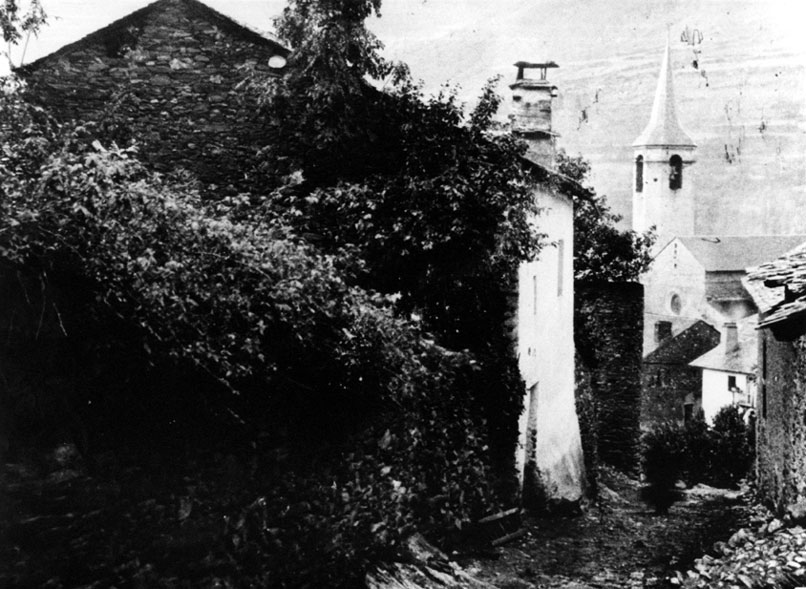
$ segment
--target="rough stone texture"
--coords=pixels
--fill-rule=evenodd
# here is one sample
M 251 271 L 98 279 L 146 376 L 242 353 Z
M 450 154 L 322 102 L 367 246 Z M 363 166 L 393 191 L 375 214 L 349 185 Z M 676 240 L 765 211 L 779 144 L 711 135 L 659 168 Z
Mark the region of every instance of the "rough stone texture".
M 643 321 L 643 286 L 636 283 L 590 283 L 576 285 L 575 320 L 576 343 L 580 358 L 591 375 L 591 384 L 597 401 L 599 453 L 601 461 L 628 472 L 635 470 L 637 465 L 640 431 L 641 374 Z
M 160 0 L 18 71 L 27 80 L 31 99 L 44 106 L 61 120 L 104 121 L 107 138 L 125 143 L 136 137 L 140 157 L 162 172 L 183 168 L 193 171 L 211 191 L 235 192 L 248 185 L 250 165 L 263 138 L 255 100 L 238 87 L 251 72 L 272 73 L 267 61 L 274 55 L 286 55 L 288 51 L 277 43 L 250 30 L 194 0 Z
M 800 324 L 801 329 L 788 333 L 782 331 L 767 329 L 760 330 L 759 395 L 757 410 L 757 482 L 760 495 L 780 516 L 788 505 L 806 499 L 806 337 Z
M 671 420 L 680 422 L 684 421 L 684 406 L 687 401 L 693 402 L 693 414 L 702 407 L 702 370 L 687 364 L 719 344 L 720 338 L 719 331 L 703 321 L 699 321 L 677 335 L 667 339 L 654 351 L 644 358 L 642 372 L 641 424 L 645 428 L 652 424 Z

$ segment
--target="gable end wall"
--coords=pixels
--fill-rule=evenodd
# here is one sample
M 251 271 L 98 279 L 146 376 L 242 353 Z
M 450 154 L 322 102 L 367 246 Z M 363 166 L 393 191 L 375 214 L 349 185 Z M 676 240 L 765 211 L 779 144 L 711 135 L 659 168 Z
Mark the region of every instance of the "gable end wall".
M 50 110 L 59 120 L 107 121 L 108 127 L 104 139 L 125 145 L 135 137 L 141 158 L 163 173 L 183 167 L 192 171 L 206 183 L 230 193 L 243 189 L 249 181 L 244 172 L 264 138 L 254 101 L 238 86 L 246 78 L 249 68 L 269 74 L 268 59 L 280 51 L 269 43 L 256 43 L 253 34 L 238 35 L 205 18 L 202 12 L 183 0 L 167 0 L 157 9 L 148 11 L 125 28 L 91 36 L 63 53 L 58 52 L 20 71 L 28 82 L 30 99 Z

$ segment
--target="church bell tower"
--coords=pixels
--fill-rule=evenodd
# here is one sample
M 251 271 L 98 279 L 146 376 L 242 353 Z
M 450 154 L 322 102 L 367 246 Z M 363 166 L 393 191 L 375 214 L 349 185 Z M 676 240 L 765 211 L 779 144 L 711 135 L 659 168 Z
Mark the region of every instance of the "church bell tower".
M 675 107 L 672 68 L 670 56 L 670 45 L 667 41 L 649 123 L 634 143 L 633 228 L 637 231 L 644 231 L 654 225 L 657 229 L 659 245 L 671 237 L 693 235 L 695 231 L 695 202 L 691 169 L 694 159 L 695 144 L 679 124 Z

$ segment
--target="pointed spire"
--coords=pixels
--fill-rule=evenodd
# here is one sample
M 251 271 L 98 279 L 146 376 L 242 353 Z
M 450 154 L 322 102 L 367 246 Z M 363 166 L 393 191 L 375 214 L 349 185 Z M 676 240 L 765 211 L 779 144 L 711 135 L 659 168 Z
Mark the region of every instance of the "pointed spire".
M 670 56 L 670 43 L 667 34 L 667 41 L 650 119 L 647 126 L 638 138 L 634 141 L 633 146 L 657 146 L 696 147 L 693 141 L 681 127 L 677 118 L 674 96 L 673 79 Z

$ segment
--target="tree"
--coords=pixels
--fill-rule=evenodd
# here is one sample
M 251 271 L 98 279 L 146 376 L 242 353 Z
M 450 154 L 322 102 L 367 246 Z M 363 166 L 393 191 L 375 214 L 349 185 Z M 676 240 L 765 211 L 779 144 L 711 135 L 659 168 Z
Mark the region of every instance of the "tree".
M 0 28 L 3 40 L 6 44 L 6 48 L 3 53 L 12 69 L 15 65 L 11 55 L 12 46 L 16 46 L 24 37 L 24 47 L 17 65 L 21 65 L 24 60 L 30 35 L 37 36 L 39 32 L 47 23 L 47 16 L 39 0 L 31 0 L 28 4 L 27 9 L 23 10 L 18 0 L 6 0 L 0 8 Z
M 278 187 L 261 205 L 266 215 L 280 214 L 295 230 L 323 250 L 353 249 L 364 264 L 358 283 L 396 298 L 400 312 L 416 315 L 442 346 L 471 352 L 480 366 L 472 395 L 489 424 L 497 463 L 511 467 L 522 400 L 522 387 L 508 327 L 518 265 L 537 256 L 543 239 L 533 220 L 539 213 L 533 194 L 534 180 L 522 163 L 524 145 L 510 135 L 498 133 L 493 118 L 500 101 L 492 80 L 483 90 L 477 107 L 467 115 L 450 89 L 428 98 L 409 78 L 405 67 L 386 62 L 379 54 L 380 42 L 365 29 L 364 18 L 380 9 L 380 2 L 347 0 L 298 0 L 291 2 L 276 25 L 282 39 L 295 47 L 284 79 L 256 81 L 264 93 L 265 111 L 272 133 L 263 168 L 270 188 Z
M 575 211 L 575 255 L 574 262 L 575 280 L 582 281 L 626 282 L 635 281 L 648 269 L 652 261 L 651 250 L 655 240 L 654 229 L 643 233 L 619 229 L 617 225 L 623 217 L 612 212 L 605 196 L 598 195 L 590 189 L 587 198 L 574 197 Z M 557 155 L 558 172 L 582 183 L 587 179 L 591 166 L 582 156 L 570 157 L 561 149 Z

